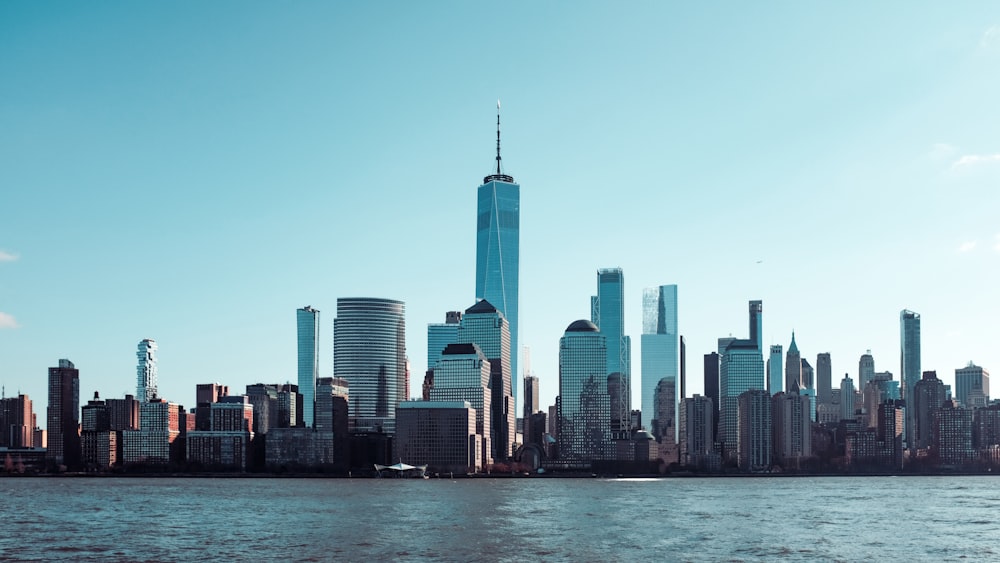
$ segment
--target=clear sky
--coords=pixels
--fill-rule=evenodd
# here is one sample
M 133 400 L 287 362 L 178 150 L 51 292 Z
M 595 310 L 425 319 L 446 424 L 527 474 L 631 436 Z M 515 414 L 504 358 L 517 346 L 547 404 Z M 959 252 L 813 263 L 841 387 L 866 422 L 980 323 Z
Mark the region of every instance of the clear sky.
M 969 360 L 1000 373 L 998 273 L 1000 268 L 1000 5 L 995 2 L 756 3 L 412 2 L 11 2 L 0 3 L 0 380 L 8 394 L 29 393 L 44 425 L 47 368 L 68 357 L 81 371 L 81 399 L 136 392 L 136 345 L 143 337 L 158 340 L 160 395 L 192 407 L 197 383 L 218 381 L 240 391 L 247 383 L 296 381 L 295 309 L 309 304 L 322 311 L 321 374 L 332 373 L 332 324 L 338 297 L 367 296 L 405 300 L 412 389 L 418 393 L 426 364 L 426 325 L 474 302 L 476 188 L 493 165 L 497 97 L 503 104 L 503 162 L 521 186 L 521 342 L 531 347 L 543 405 L 552 404 L 558 388 L 558 340 L 571 321 L 588 317 L 598 267 L 623 267 L 626 284 L 626 332 L 633 338 L 634 401 L 638 404 L 642 288 L 678 283 L 680 328 L 688 343 L 689 394 L 702 391 L 702 355 L 715 349 L 718 336 L 748 336 L 747 300 L 763 299 L 764 344 L 788 344 L 793 329 L 804 358 L 831 352 L 836 386 L 846 371 L 856 379 L 858 357 L 871 348 L 878 371 L 899 371 L 899 312 L 906 307 L 922 314 L 923 369 L 936 369 L 947 384 Z

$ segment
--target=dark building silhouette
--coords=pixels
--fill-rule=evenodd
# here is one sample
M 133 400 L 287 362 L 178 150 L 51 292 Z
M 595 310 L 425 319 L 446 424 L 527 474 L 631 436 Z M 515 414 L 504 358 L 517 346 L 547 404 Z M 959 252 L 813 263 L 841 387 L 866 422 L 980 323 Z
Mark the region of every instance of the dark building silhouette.
M 47 459 L 55 463 L 64 465 L 70 469 L 77 469 L 82 464 L 79 428 L 80 401 L 79 396 L 79 372 L 71 361 L 60 358 L 58 367 L 51 367 L 48 371 L 48 401 L 47 422 L 48 440 Z
M 947 398 L 944 384 L 937 377 L 935 371 L 923 371 L 922 379 L 915 384 L 912 391 L 913 403 L 913 414 L 910 418 L 915 424 L 913 435 L 916 442 L 909 447 L 914 446 L 918 449 L 926 449 L 931 446 L 933 439 L 934 413 L 941 408 Z
M 711 400 L 713 411 L 713 422 L 712 437 L 713 441 L 717 441 L 718 437 L 719 395 L 719 354 L 715 352 L 704 355 L 704 390 L 705 396 Z

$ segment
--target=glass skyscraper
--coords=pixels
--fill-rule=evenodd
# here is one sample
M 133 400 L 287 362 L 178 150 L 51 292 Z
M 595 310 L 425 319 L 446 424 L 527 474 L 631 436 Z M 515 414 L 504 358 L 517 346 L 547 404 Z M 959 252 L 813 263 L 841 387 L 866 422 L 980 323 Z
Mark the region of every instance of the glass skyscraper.
M 607 391 L 607 338 L 600 332 L 595 324 L 585 320 L 580 320 L 569 325 L 560 341 L 559 365 L 558 432 L 557 437 L 559 456 L 562 460 L 585 461 L 609 459 L 611 455 L 611 400 Z
M 518 378 L 517 370 L 519 351 L 518 343 L 519 249 L 519 219 L 520 187 L 511 176 L 501 172 L 499 107 L 498 103 L 496 169 L 494 174 L 486 176 L 478 190 L 477 227 L 476 298 L 487 300 L 503 314 L 510 326 L 511 368 L 512 377 Z
M 347 380 L 349 384 L 349 423 L 352 430 L 376 431 L 380 429 L 389 434 L 395 433 L 395 411 L 399 402 L 406 400 L 407 380 L 405 338 L 405 303 L 396 300 L 376 298 L 339 298 L 337 302 L 337 316 L 334 321 L 334 376 Z
M 458 342 L 457 339 L 458 329 L 462 314 L 460 311 L 450 311 L 446 313 L 446 322 L 442 324 L 438 323 L 432 323 L 427 325 L 427 369 L 430 370 L 434 369 L 441 357 L 443 350 L 450 344 Z
M 493 449 L 492 456 L 495 460 L 502 461 L 510 457 L 516 432 L 516 404 L 513 397 L 513 384 L 511 366 L 511 348 L 509 324 L 502 313 L 487 300 L 482 300 L 466 310 L 460 321 L 457 337 L 459 343 L 476 345 L 490 362 L 491 413 L 491 441 Z M 435 372 L 435 387 L 437 387 L 437 373 Z
M 906 419 L 905 428 L 908 447 L 913 448 L 915 444 L 915 428 L 913 388 L 920 381 L 922 374 L 921 370 L 920 333 L 920 314 L 904 309 L 900 313 L 901 353 L 901 389 L 907 406 L 905 413 Z
M 723 443 L 726 456 L 731 458 L 736 454 L 738 437 L 738 401 L 741 394 L 750 390 L 763 390 L 765 381 L 763 360 L 756 341 L 748 340 L 735 340 L 729 344 L 721 359 L 720 378 L 720 414 L 719 441 Z
M 138 359 L 137 368 L 137 393 L 136 397 L 139 402 L 146 402 L 158 397 L 157 384 L 157 375 L 156 352 L 158 348 L 154 340 L 150 339 L 144 339 L 138 345 L 136 354 Z
M 659 384 L 672 385 L 674 389 L 674 397 L 678 396 L 677 391 L 679 348 L 677 301 L 677 285 L 665 285 L 654 288 L 646 288 L 643 292 L 643 320 L 641 340 L 641 410 L 645 420 L 649 421 L 651 433 L 660 439 L 660 428 L 654 426 L 653 421 L 657 417 L 654 406 L 654 395 Z
M 620 268 L 598 269 L 597 276 L 597 295 L 591 298 L 592 321 L 607 339 L 606 370 L 608 376 L 616 375 L 614 381 L 617 392 L 611 399 L 612 409 L 612 431 L 628 431 L 630 424 L 631 400 L 630 355 L 630 338 L 624 334 L 624 282 L 623 273 Z
M 302 396 L 304 425 L 311 428 L 315 426 L 314 412 L 318 372 L 320 317 L 320 311 L 307 306 L 297 310 L 298 387 Z

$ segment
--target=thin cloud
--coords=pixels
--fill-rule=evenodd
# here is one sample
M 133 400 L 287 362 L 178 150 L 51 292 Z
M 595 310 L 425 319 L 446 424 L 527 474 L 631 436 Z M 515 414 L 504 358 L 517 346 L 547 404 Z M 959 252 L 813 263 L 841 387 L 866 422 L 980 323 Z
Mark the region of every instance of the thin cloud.
M 0 249 L 0 262 L 10 262 L 15 261 L 20 257 L 16 254 L 10 253 Z
M 953 162 L 952 167 L 954 169 L 964 168 L 966 167 L 987 164 L 1000 163 L 1000 153 L 984 155 L 969 154 L 971 155 L 962 155 L 960 158 Z
M 958 252 L 963 253 L 967 253 L 972 251 L 977 245 L 977 241 L 973 240 L 974 241 L 967 241 L 962 243 L 958 248 Z
M 959 149 L 953 145 L 946 143 L 935 143 L 931 148 L 931 150 L 927 153 L 929 158 L 935 161 L 950 160 Z
M 12 315 L 0 311 L 0 329 L 14 329 L 20 327 L 16 320 Z
M 995 45 L 1000 44 L 1000 25 L 994 25 L 986 30 L 981 38 L 980 47 L 984 48 L 988 48 Z

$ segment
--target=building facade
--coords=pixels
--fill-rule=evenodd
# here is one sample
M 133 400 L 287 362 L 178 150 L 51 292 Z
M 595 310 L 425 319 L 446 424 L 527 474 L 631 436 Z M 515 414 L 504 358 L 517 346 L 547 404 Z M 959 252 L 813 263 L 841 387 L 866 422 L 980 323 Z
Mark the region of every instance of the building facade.
M 82 461 L 82 455 L 79 431 L 80 398 L 79 371 L 69 359 L 60 359 L 57 367 L 48 368 L 47 450 L 46 459 L 71 469 L 79 467 Z
M 769 349 L 769 358 L 766 365 L 768 375 L 767 388 L 771 395 L 784 391 L 785 387 L 784 383 L 783 360 L 783 346 L 779 344 L 777 345 L 771 345 Z
M 914 405 L 914 387 L 921 379 L 921 358 L 920 315 L 912 311 L 904 310 L 900 312 L 901 378 L 901 392 L 907 405 Z M 905 432 L 905 439 L 908 448 L 916 448 L 916 437 L 914 433 L 917 424 L 914 418 L 916 409 L 908 408 Z
M 557 401 L 559 425 L 558 434 L 558 453 L 561 460 L 587 462 L 612 458 L 611 435 L 611 399 L 607 392 L 607 339 L 593 322 L 579 320 L 569 325 L 560 341 L 559 366 L 559 396 Z
M 979 406 L 972 404 L 976 401 L 970 401 L 970 396 L 974 396 L 978 393 L 981 396 L 984 403 L 988 403 L 989 399 L 989 372 L 981 367 L 969 362 L 966 367 L 955 370 L 956 393 L 956 398 L 962 406 L 968 407 Z
M 665 285 L 654 288 L 646 288 L 643 292 L 643 320 L 641 340 L 641 409 L 649 423 L 650 432 L 658 441 L 663 435 L 663 426 L 656 407 L 655 395 L 658 388 L 671 385 L 678 387 L 679 343 L 678 318 L 678 296 L 677 285 Z M 675 389 L 674 397 L 678 397 Z
M 303 422 L 306 427 L 314 427 L 314 418 L 316 387 L 319 371 L 320 311 L 308 306 L 296 310 L 297 330 L 297 379 L 299 392 L 302 396 L 303 416 Z
M 597 270 L 597 295 L 591 298 L 592 321 L 607 339 L 606 375 L 615 377 L 614 394 L 611 398 L 612 420 L 612 432 L 625 433 L 629 432 L 631 404 L 631 386 L 630 337 L 624 334 L 624 278 L 621 268 L 607 268 Z
M 762 389 L 751 389 L 740 394 L 737 401 L 738 409 L 738 429 L 737 456 L 739 468 L 744 471 L 757 472 L 769 470 L 772 464 L 772 408 L 771 398 L 767 391 Z
M 427 470 L 431 472 L 463 474 L 477 472 L 483 468 L 481 436 L 477 431 L 477 414 L 468 401 L 408 401 L 400 404 L 397 420 L 397 432 L 395 441 L 396 457 L 410 465 L 427 465 Z
M 139 402 L 144 402 L 158 397 L 158 393 L 157 360 L 156 355 L 158 348 L 156 342 L 152 339 L 144 339 L 138 343 L 136 355 L 138 360 L 137 367 L 137 392 L 136 397 Z
M 491 363 L 477 344 L 467 343 L 447 345 L 443 352 L 435 370 L 435 385 L 430 390 L 430 401 L 439 402 L 467 402 L 475 414 L 475 431 L 480 437 L 478 444 L 482 451 L 476 456 L 482 465 L 489 465 L 494 462 L 497 449 L 493 443 L 494 438 L 492 410 L 493 393 L 490 387 L 492 379 L 492 370 Z
M 337 317 L 334 321 L 334 376 L 348 381 L 350 386 L 350 422 L 352 430 L 394 433 L 396 406 L 406 399 L 407 363 L 405 341 L 405 304 L 400 301 L 376 298 L 339 298 L 337 302 Z
M 765 383 L 763 359 L 755 342 L 748 340 L 735 340 L 729 344 L 721 360 L 720 375 L 720 405 L 719 440 L 722 444 L 725 457 L 731 460 L 736 459 L 739 435 L 739 426 L 738 405 L 740 395 L 750 390 L 763 390 Z

